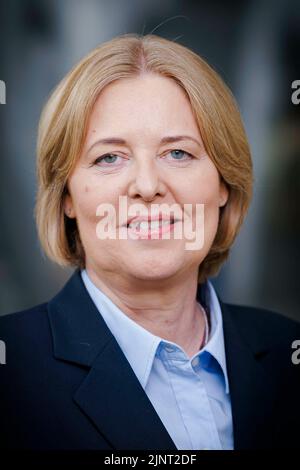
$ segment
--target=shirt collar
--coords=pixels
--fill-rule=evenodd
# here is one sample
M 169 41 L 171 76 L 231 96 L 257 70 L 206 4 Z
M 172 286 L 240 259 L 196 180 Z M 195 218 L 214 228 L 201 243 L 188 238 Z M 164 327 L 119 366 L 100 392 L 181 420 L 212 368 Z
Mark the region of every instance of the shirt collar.
M 225 350 L 224 337 L 223 326 L 223 322 L 220 304 L 215 290 L 211 282 L 207 280 L 206 285 L 205 294 L 207 306 L 208 306 L 210 314 L 210 331 L 209 338 L 207 343 L 201 352 L 206 351 L 210 353 L 218 363 L 222 370 L 224 376 L 225 382 L 225 391 L 228 395 L 229 391 L 229 384 L 226 363 Z
M 168 341 L 154 335 L 131 319 L 118 308 L 107 295 L 104 294 L 90 279 L 85 269 L 82 269 L 81 275 L 86 288 L 108 327 L 116 339 L 142 386 L 145 389 L 157 350 L 160 343 L 168 343 Z M 220 304 L 214 289 L 211 283 L 207 280 L 205 291 L 205 300 L 209 310 L 211 326 L 207 344 L 202 350 L 196 353 L 194 357 L 199 354 L 203 355 L 205 351 L 215 358 L 222 370 L 225 380 L 225 391 L 229 394 L 229 387 L 226 366 L 222 319 Z
M 81 273 L 83 281 L 91 297 L 108 327 L 116 339 L 130 364 L 143 388 L 145 389 L 152 366 L 155 354 L 158 346 L 162 339 L 154 335 L 131 319 L 126 315 L 113 303 L 111 299 L 92 283 L 86 271 L 82 269 Z

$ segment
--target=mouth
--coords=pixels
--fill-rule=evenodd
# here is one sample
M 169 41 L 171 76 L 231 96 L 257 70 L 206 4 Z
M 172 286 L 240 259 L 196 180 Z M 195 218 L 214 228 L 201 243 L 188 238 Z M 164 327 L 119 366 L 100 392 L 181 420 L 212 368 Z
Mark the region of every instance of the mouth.
M 155 237 L 155 239 L 160 239 L 164 233 L 167 233 L 173 231 L 174 224 L 178 221 L 173 218 L 172 219 L 146 220 L 134 220 L 128 223 L 127 224 L 127 229 L 129 233 L 135 235 L 135 238 L 150 239 Z
M 175 221 L 174 219 L 172 220 L 163 220 L 145 221 L 146 220 L 140 221 L 135 221 L 128 223 L 127 224 L 127 229 L 129 228 L 133 228 L 136 230 L 157 230 L 163 226 L 172 225 L 176 222 Z

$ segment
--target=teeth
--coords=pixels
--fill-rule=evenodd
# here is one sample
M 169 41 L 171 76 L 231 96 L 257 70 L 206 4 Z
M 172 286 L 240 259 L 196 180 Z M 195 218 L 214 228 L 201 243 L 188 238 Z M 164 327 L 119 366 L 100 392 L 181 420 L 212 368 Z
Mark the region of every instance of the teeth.
M 159 227 L 171 224 L 169 220 L 157 221 L 159 220 L 155 221 L 152 221 L 149 225 L 148 221 L 146 221 L 138 222 L 138 221 L 130 223 L 128 228 L 136 229 L 144 231 L 148 231 L 149 227 L 151 231 L 152 230 L 156 230 L 160 228 Z
M 153 224 L 152 223 L 150 224 L 149 225 L 147 221 L 143 221 L 139 223 L 139 229 L 144 230 L 148 230 L 148 225 L 152 226 L 150 227 L 153 228 Z
M 128 228 L 132 228 L 136 229 L 138 227 L 139 223 L 135 222 L 133 222 L 129 224 L 128 227 Z

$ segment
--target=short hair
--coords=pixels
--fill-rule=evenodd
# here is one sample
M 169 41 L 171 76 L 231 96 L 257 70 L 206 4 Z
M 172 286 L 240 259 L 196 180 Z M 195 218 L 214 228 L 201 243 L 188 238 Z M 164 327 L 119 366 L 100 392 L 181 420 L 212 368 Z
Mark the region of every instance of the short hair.
M 118 80 L 140 76 L 147 73 L 154 73 L 172 79 L 184 90 L 189 100 L 207 153 L 215 165 L 223 182 L 227 185 L 229 196 L 226 204 L 220 208 L 219 222 L 215 238 L 209 251 L 199 267 L 198 282 L 202 282 L 219 271 L 221 265 L 228 257 L 230 248 L 239 230 L 249 206 L 252 194 L 253 174 L 250 150 L 240 113 L 234 97 L 228 87 L 207 62 L 189 48 L 170 40 L 154 35 L 123 34 L 103 43 L 90 52 L 65 76 L 52 93 L 43 110 L 39 125 L 37 151 L 37 169 L 38 187 L 35 212 L 38 233 L 41 244 L 48 257 L 62 266 L 85 267 L 85 255 L 76 221 L 67 217 L 64 211 L 64 198 L 67 193 L 67 181 L 81 153 L 86 135 L 89 118 L 94 104 L 100 92 L 109 84 Z

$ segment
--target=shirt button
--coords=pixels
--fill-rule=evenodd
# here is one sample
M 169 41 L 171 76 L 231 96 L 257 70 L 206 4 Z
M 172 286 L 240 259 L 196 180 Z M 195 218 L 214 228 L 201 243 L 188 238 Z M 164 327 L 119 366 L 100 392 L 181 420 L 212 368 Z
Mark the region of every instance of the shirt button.
M 191 363 L 193 367 L 195 367 L 199 365 L 199 356 L 198 356 L 194 358 Z

